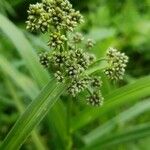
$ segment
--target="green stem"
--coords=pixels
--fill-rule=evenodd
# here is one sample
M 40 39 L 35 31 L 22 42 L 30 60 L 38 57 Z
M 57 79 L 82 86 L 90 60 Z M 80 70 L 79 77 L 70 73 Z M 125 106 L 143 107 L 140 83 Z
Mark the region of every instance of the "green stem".
M 92 95 L 93 94 L 90 88 L 88 86 L 87 90 L 90 95 Z
M 89 69 L 84 72 L 83 75 L 88 75 L 92 74 L 96 72 L 99 72 L 107 68 L 107 62 L 101 62 L 106 60 L 105 58 L 101 58 L 99 59 L 92 64 L 89 68 Z M 102 64 L 98 64 L 100 61 L 101 63 Z
M 108 60 L 104 57 L 105 58 L 100 58 L 95 61 L 91 66 L 92 66 L 99 63 L 103 61 L 107 61 Z
M 66 40 L 64 43 L 64 50 L 67 51 L 68 51 L 68 42 Z M 67 33 L 64 29 L 63 33 L 67 39 Z
M 99 66 L 94 66 L 90 68 L 84 72 L 84 75 L 89 75 L 94 73 L 98 71 L 98 72 L 103 70 L 107 67 L 105 66 L 101 66 L 97 65 Z

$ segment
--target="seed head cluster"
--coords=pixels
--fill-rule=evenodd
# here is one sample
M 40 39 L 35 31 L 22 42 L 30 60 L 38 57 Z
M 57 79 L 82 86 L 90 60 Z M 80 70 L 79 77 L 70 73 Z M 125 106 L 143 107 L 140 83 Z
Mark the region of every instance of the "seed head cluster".
M 42 3 L 30 4 L 28 12 L 27 28 L 32 32 L 37 32 L 48 33 L 49 38 L 48 45 L 52 51 L 44 51 L 39 54 L 39 60 L 42 66 L 52 73 L 58 82 L 65 83 L 65 82 L 69 83 L 67 88 L 67 92 L 74 97 L 81 92 L 87 91 L 89 93 L 86 100 L 89 105 L 96 106 L 101 106 L 103 103 L 103 97 L 101 93 L 102 80 L 98 75 L 94 74 L 88 74 L 87 72 L 96 61 L 95 55 L 94 55 L 86 51 L 91 49 L 94 45 L 94 40 L 88 39 L 85 44 L 84 36 L 80 33 L 74 33 L 75 27 L 79 24 L 83 22 L 83 18 L 79 11 L 76 11 L 72 6 L 68 0 L 42 0 Z M 120 53 L 115 49 L 110 48 L 107 53 L 107 57 L 108 67 L 104 71 L 107 76 L 111 79 L 122 79 L 125 69 L 128 58 L 124 53 Z
M 48 56 L 49 56 L 48 52 L 42 52 L 44 53 L 40 53 L 39 56 L 39 60 L 42 65 L 46 68 L 50 67 L 49 66 L 49 60 Z
M 113 80 L 118 80 L 123 79 L 123 78 L 125 71 L 126 65 L 127 67 L 128 58 L 125 54 L 120 52 L 117 50 L 113 48 L 109 48 L 107 52 L 107 61 L 109 65 L 105 70 L 104 73 L 105 71 L 105 73 L 108 77 L 109 78 Z
M 43 32 L 43 33 L 47 31 L 51 22 L 51 19 L 49 14 L 44 10 L 43 5 L 42 3 L 38 3 L 34 4 L 31 4 L 28 11 L 27 10 L 28 14 L 28 20 L 26 21 L 27 25 L 27 29 L 28 29 L 33 32 L 35 31 L 39 31 Z
M 88 39 L 86 44 L 86 48 L 89 49 L 91 49 L 94 45 L 94 41 L 92 39 Z
M 100 92 L 95 92 L 87 98 L 87 104 L 94 106 L 102 106 L 103 105 L 103 101 L 104 99 L 101 94 Z
M 50 34 L 50 39 L 48 43 L 48 46 L 55 48 L 59 48 L 63 46 L 64 42 L 67 41 L 67 37 L 66 39 L 65 35 L 63 35 L 59 32 L 54 32 Z
M 75 44 L 80 43 L 84 40 L 84 38 L 82 34 L 77 32 L 73 37 L 73 41 Z
M 28 29 L 32 31 L 40 31 L 44 32 L 48 31 L 48 30 L 50 26 L 53 27 L 58 30 L 64 29 L 66 30 L 73 31 L 76 26 L 80 23 L 83 22 L 83 18 L 79 11 L 75 11 L 72 7 L 72 6 L 68 0 L 42 0 L 42 3 L 31 4 L 29 7 L 28 13 L 27 28 Z

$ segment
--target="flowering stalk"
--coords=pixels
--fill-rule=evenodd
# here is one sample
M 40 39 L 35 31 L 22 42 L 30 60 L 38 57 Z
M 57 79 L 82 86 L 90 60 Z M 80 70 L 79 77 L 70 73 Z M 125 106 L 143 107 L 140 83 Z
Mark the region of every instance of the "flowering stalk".
M 90 93 L 87 97 L 87 104 L 94 106 L 98 106 L 102 105 L 104 99 L 100 90 L 102 85 L 102 81 L 100 77 L 94 74 L 94 67 L 97 62 L 102 61 L 106 61 L 107 64 L 104 69 L 97 68 L 98 70 L 103 71 L 109 79 L 114 80 L 118 80 L 122 79 L 124 74 L 126 65 L 128 61 L 128 57 L 123 53 L 120 52 L 113 48 L 109 48 L 106 55 L 106 58 L 101 58 L 97 60 L 94 55 L 88 52 L 94 45 L 94 42 L 90 39 L 88 39 L 85 45 L 84 49 L 80 47 L 80 45 L 84 39 L 81 33 L 74 33 L 75 29 L 79 24 L 83 22 L 83 18 L 79 11 L 76 11 L 72 6 L 68 0 L 42 0 L 42 2 L 30 5 L 28 12 L 27 29 L 33 32 L 37 32 L 48 33 L 49 37 L 48 45 L 52 51 L 44 51 L 39 54 L 39 60 L 41 64 L 45 68 L 49 71 L 51 71 L 58 82 L 64 83 L 69 81 L 70 84 L 68 85 L 67 92 L 74 97 L 79 93 L 86 90 Z M 72 38 L 69 38 L 71 34 Z

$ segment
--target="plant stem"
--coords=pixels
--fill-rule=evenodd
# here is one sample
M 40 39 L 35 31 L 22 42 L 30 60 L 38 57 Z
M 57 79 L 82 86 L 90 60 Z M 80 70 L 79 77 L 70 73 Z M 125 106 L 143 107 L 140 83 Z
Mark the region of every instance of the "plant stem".
M 84 72 L 84 75 L 89 75 L 95 73 L 95 72 L 104 70 L 106 67 L 107 66 L 101 66 L 97 65 L 99 66 L 94 66 L 90 68 Z
M 94 73 L 98 71 L 98 72 L 104 70 L 107 66 L 107 62 L 102 62 L 100 61 L 106 60 L 105 58 L 100 58 L 102 59 L 99 59 L 92 64 L 89 68 L 89 69 L 84 72 L 83 75 L 89 75 Z M 101 62 L 102 63 L 98 64 L 100 62 Z
M 99 63 L 103 61 L 107 61 L 107 59 L 103 57 L 98 59 L 90 66 L 92 66 Z

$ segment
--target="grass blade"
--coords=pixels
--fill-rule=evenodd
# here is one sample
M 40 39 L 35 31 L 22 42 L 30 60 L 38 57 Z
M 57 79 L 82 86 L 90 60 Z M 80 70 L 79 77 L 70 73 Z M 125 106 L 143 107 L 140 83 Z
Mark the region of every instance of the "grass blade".
M 15 88 L 9 79 L 6 79 L 9 77 L 6 77 L 5 80 L 6 85 L 9 92 L 12 97 L 12 99 L 13 99 L 16 106 L 16 107 L 20 113 L 21 115 L 24 111 L 24 105 L 22 103 L 20 98 L 15 89 Z M 39 136 L 38 131 L 34 130 L 33 130 L 31 134 L 32 139 L 34 143 L 34 146 L 35 144 L 37 150 L 44 150 L 46 149 L 44 145 L 41 140 L 40 135 Z
M 26 38 L 22 32 L 8 19 L 2 15 L 0 13 L 0 27 L 2 30 L 8 37 L 15 46 L 17 50 L 25 62 L 27 67 L 29 71 L 32 75 L 35 80 L 40 87 L 40 88 L 44 86 L 50 81 L 50 76 L 43 68 L 40 64 L 37 58 L 37 55 L 33 49 L 33 48 L 30 43 Z M 48 114 L 48 119 L 51 118 L 53 118 L 53 122 L 49 121 L 50 122 L 55 124 L 59 122 L 58 121 L 57 118 L 54 117 L 58 110 L 60 113 L 61 111 L 60 116 L 61 117 L 61 113 L 63 113 L 64 108 L 63 103 L 60 103 L 58 107 L 57 104 L 54 107 L 56 108 L 51 110 L 51 113 Z M 62 133 L 60 129 L 56 126 L 56 130 L 60 136 Z M 63 118 L 62 117 L 64 125 L 65 126 L 65 119 Z M 34 96 L 35 98 L 35 95 Z M 62 140 L 63 142 L 63 139 Z
M 104 124 L 95 129 L 89 133 L 87 135 L 83 136 L 83 139 L 84 143 L 85 143 L 89 145 L 92 143 L 96 140 L 101 138 L 106 134 L 112 130 L 119 124 L 123 124 L 131 120 L 136 117 L 142 113 L 143 113 L 149 110 L 150 108 L 150 99 L 143 101 L 136 104 L 127 110 L 121 113 L 117 116 L 110 120 Z
M 8 75 L 17 85 L 20 89 L 21 88 L 32 101 L 39 92 L 39 90 L 30 78 L 19 72 L 13 66 L 13 65 L 8 62 L 7 59 L 0 55 L 0 67 L 4 73 Z M 65 123 L 66 123 L 64 112 L 62 108 L 63 106 L 61 101 L 58 102 L 56 106 L 53 107 L 47 117 L 47 122 L 54 125 L 50 127 L 56 128 L 55 129 L 55 130 L 60 137 L 61 142 L 65 145 L 65 142 L 68 137 L 67 133 L 67 129 L 64 127 L 66 127 Z M 62 119 L 62 114 L 64 116 Z M 57 118 L 61 118 L 61 119 L 57 119 Z M 50 129 L 53 130 L 54 133 L 54 129 Z
M 4 33 L 5 33 L 15 46 L 22 57 L 25 61 L 27 67 L 30 72 L 34 78 L 38 83 L 40 86 L 44 86 L 47 82 L 47 79 L 49 79 L 49 75 L 48 74 L 42 67 L 39 62 L 37 58 L 37 56 L 33 49 L 33 48 L 29 42 L 25 37 L 23 33 L 11 22 L 5 17 L 4 16 L 0 14 L 0 27 Z M 40 71 L 40 75 L 39 73 Z
M 16 69 L 15 69 L 13 65 L 9 63 L 7 59 L 1 55 L 0 56 L 0 66 L 1 70 L 13 80 L 16 84 L 18 86 L 29 96 L 29 98 L 33 99 L 37 95 L 39 91 L 38 88 L 37 88 L 35 83 L 28 77 L 21 73 Z
M 64 92 L 65 88 L 66 85 L 58 84 L 57 84 L 55 80 L 52 80 L 52 81 L 48 83 L 46 87 L 42 90 L 35 100 L 32 101 L 25 111 L 18 120 L 2 144 L 1 149 L 6 150 L 14 150 L 19 149 L 19 148 L 21 145 L 30 134 L 33 129 L 43 118 L 48 112 L 48 111 L 54 104 L 62 93 Z
M 83 150 L 92 150 L 90 149 L 99 150 L 101 148 L 103 148 L 101 149 L 110 147 L 127 142 L 132 142 L 136 140 L 142 139 L 142 138 L 150 136 L 150 123 L 146 123 L 144 124 L 132 127 L 131 129 L 117 133 L 116 134 L 105 137 L 102 138 L 104 139 L 99 140 L 94 142 L 93 145 L 88 146 Z

